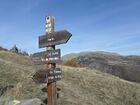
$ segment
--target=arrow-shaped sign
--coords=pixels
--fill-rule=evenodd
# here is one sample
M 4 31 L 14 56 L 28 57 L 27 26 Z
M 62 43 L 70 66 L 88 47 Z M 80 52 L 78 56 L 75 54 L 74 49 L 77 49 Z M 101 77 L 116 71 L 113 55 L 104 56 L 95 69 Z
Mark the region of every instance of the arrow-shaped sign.
M 33 79 L 35 82 L 40 84 L 41 83 L 49 83 L 57 81 L 61 79 L 62 77 L 62 70 L 60 68 L 57 68 L 53 69 L 44 69 L 46 70 L 43 69 L 39 70 L 33 75 Z
M 55 49 L 57 50 L 49 50 L 41 52 L 35 53 L 32 55 L 32 59 L 34 63 L 40 65 L 41 64 L 52 63 L 56 63 L 60 62 L 61 56 L 61 54 L 60 49 Z
M 71 32 L 70 34 L 67 30 L 64 30 L 56 32 L 48 33 L 45 35 L 39 37 L 39 48 L 47 47 L 53 45 L 57 45 L 65 43 L 67 43 L 67 42 L 70 38 L 72 36 Z

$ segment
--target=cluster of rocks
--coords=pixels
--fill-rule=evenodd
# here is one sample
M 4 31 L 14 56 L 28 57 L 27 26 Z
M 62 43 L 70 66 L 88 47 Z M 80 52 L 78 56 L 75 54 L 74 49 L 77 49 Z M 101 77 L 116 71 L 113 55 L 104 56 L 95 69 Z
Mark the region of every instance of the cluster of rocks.
M 33 99 L 23 100 L 19 101 L 21 100 L 15 100 L 9 101 L 9 102 L 1 98 L 0 99 L 0 105 L 42 105 L 42 104 L 41 100 L 37 98 Z
M 20 49 L 15 45 L 10 49 L 11 52 L 19 54 L 26 56 L 30 55 L 25 51 L 23 51 Z

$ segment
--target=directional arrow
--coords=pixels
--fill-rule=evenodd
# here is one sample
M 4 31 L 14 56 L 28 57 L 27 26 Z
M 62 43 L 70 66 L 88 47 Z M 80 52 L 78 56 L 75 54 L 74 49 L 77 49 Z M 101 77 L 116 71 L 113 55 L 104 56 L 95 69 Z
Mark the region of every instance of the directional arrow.
M 48 33 L 45 35 L 39 37 L 39 48 L 47 47 L 53 45 L 57 45 L 67 43 L 67 42 L 70 38 L 72 36 L 71 32 L 70 34 L 67 30 L 64 30 L 56 32 Z
M 60 62 L 61 56 L 61 54 L 60 49 L 55 49 L 57 50 L 51 50 L 40 52 L 33 54 L 32 59 L 34 63 L 38 65 L 42 64 L 51 63 L 56 63 Z
M 37 71 L 33 76 L 33 80 L 38 84 L 45 83 L 49 83 L 57 81 L 61 79 L 62 77 L 62 70 L 60 68 L 56 68 L 54 69 L 44 69 L 46 70 L 42 69 Z
M 41 83 L 45 83 L 49 80 L 47 80 L 47 75 L 45 75 L 49 72 L 46 70 L 38 70 L 33 76 L 34 83 L 35 82 L 40 84 Z

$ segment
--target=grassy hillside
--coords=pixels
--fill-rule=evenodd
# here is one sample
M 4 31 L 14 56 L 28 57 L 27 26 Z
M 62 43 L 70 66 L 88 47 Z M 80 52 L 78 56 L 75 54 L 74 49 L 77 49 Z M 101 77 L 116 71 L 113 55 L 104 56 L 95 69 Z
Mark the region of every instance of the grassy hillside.
M 63 67 L 64 73 L 64 78 L 63 80 L 58 82 L 58 86 L 60 86 L 62 90 L 62 94 L 61 92 L 62 97 L 61 101 L 61 105 L 140 105 L 140 85 L 120 79 L 116 77 L 112 76 L 108 74 L 102 73 L 95 70 L 89 70 L 85 68 L 77 68 Z
M 61 81 L 57 82 L 57 86 L 61 89 L 60 96 L 59 100 L 58 100 L 60 105 L 140 105 L 140 84 L 138 84 L 131 82 L 126 81 L 108 74 L 103 73 L 95 70 L 91 70 L 86 68 L 74 68 L 63 66 L 58 66 L 62 68 L 63 72 L 63 77 L 64 77 Z M 44 93 L 41 92 L 40 86 L 36 85 L 32 80 L 31 77 L 34 71 L 35 71 L 35 67 L 29 57 L 26 57 L 8 52 L 2 51 L 0 51 L 0 95 L 5 86 L 9 86 L 1 97 L 8 100 L 19 99 L 38 98 L 43 97 Z M 14 87 L 9 87 L 12 86 Z
M 123 56 L 115 53 L 105 52 L 86 52 L 88 53 L 84 52 L 86 53 L 78 53 L 76 57 L 71 60 L 75 61 L 77 64 L 78 65 L 85 66 L 91 68 L 96 69 L 100 71 L 114 75 L 124 79 L 127 80 L 135 82 L 139 82 L 140 84 L 140 56 Z M 70 57 L 69 55 L 65 55 L 64 57 L 65 59 L 67 58 L 69 59 Z M 69 60 L 67 61 L 66 62 L 71 61 Z M 63 63 L 65 64 L 67 63 Z M 74 55 L 75 57 L 75 54 Z
M 0 51 L 0 87 L 1 93 L 0 91 L 1 95 L 4 90 L 3 98 L 4 97 L 6 97 L 7 100 L 16 99 L 30 98 L 38 96 L 39 92 L 35 83 L 33 82 L 31 77 L 35 69 L 34 68 L 33 64 L 29 58 L 30 57 L 27 57 L 15 54 L 10 52 Z M 11 88 L 11 86 L 13 87 L 15 88 Z

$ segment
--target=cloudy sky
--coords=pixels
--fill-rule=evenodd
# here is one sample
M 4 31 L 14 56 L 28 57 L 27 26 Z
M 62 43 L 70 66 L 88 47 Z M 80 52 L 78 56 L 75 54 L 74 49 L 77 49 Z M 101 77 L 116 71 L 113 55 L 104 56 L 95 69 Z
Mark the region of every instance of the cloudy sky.
M 125 55 L 140 55 L 140 0 L 0 0 L 0 45 L 7 48 L 11 48 L 15 44 L 20 48 L 31 53 L 46 50 L 44 49 L 38 49 L 38 36 L 45 34 L 45 16 L 50 13 L 55 16 L 55 23 L 56 21 L 55 29 L 56 31 L 66 29 L 74 35 L 72 37 L 67 44 L 57 46 L 57 48 L 61 48 L 63 55 L 68 53 L 86 51 L 105 51 L 114 52 Z

